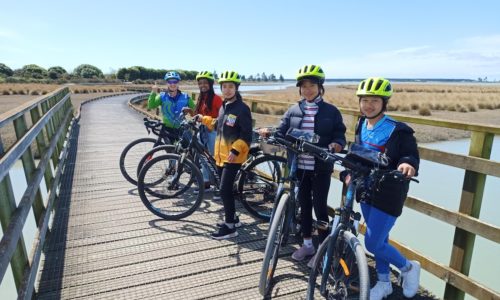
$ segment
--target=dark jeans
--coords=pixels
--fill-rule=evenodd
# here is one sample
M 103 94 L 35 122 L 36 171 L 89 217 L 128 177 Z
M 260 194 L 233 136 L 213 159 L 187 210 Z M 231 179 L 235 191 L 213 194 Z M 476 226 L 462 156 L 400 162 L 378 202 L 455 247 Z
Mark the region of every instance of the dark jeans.
M 218 167 L 218 171 L 221 179 L 220 194 L 223 202 L 225 214 L 225 223 L 235 223 L 235 201 L 233 191 L 233 187 L 237 173 L 241 167 L 241 164 L 233 164 L 227 163 L 222 167 Z
M 316 172 L 309 170 L 297 169 L 297 177 L 300 183 L 298 196 L 301 208 L 301 227 L 303 238 L 310 238 L 312 233 L 312 220 L 313 222 L 312 212 L 313 206 L 317 220 L 328 222 L 327 200 L 331 177 L 331 173 L 327 172 Z M 328 232 L 318 229 L 320 244 L 326 237 Z

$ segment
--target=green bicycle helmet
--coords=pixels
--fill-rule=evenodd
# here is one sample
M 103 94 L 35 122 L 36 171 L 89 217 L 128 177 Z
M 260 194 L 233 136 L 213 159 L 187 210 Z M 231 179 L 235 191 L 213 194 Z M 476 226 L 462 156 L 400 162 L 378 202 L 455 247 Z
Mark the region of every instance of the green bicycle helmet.
M 213 83 L 215 80 L 213 75 L 212 72 L 208 71 L 200 71 L 196 76 L 196 80 L 198 81 L 200 79 L 206 79 L 210 82 Z
M 232 82 L 238 85 L 241 83 L 241 78 L 239 74 L 237 72 L 233 71 L 224 71 L 220 76 L 218 83 L 221 84 L 225 82 Z
M 322 69 L 319 65 L 306 65 L 299 69 L 299 70 L 296 77 L 297 81 L 297 82 L 296 86 L 299 87 L 301 85 L 302 81 L 307 79 L 316 82 L 321 85 L 323 85 L 325 80 L 325 74 Z
M 393 92 L 391 83 L 387 79 L 379 77 L 371 77 L 361 81 L 357 89 L 356 94 L 358 97 L 365 96 L 378 96 L 382 98 L 385 102 L 392 96 Z

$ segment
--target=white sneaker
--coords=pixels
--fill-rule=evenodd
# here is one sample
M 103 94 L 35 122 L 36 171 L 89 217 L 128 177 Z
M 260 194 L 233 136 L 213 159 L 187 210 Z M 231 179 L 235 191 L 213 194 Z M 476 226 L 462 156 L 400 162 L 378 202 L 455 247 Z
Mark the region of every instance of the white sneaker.
M 401 280 L 402 278 L 402 283 L 403 293 L 405 297 L 410 298 L 414 296 L 415 296 L 418 291 L 419 287 L 419 283 L 420 271 L 421 267 L 419 262 L 417 261 L 412 260 L 411 262 L 410 260 L 411 268 L 406 272 L 401 272 L 400 279 Z
M 370 290 L 370 300 L 380 300 L 385 298 L 391 294 L 392 294 L 393 290 L 391 282 L 377 281 L 376 285 Z

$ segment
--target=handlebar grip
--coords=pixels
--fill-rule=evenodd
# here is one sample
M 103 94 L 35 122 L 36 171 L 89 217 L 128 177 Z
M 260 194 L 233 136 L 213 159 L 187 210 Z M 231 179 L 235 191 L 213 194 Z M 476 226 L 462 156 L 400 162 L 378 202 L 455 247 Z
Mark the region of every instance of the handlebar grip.
M 310 153 L 318 155 L 322 157 L 326 158 L 327 154 L 327 150 L 323 148 L 317 146 L 307 142 L 303 142 L 302 147 L 303 150 Z

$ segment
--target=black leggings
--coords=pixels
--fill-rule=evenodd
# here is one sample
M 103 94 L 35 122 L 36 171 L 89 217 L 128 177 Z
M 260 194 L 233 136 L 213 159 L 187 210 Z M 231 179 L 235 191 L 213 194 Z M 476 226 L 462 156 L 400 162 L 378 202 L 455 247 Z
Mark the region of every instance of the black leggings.
M 317 220 L 328 222 L 327 200 L 331 179 L 331 173 L 325 172 L 318 173 L 311 170 L 307 170 L 297 169 L 297 177 L 300 181 L 298 198 L 299 198 L 301 209 L 301 230 L 304 238 L 310 238 L 312 234 L 312 219 L 313 221 L 312 213 L 313 205 Z M 326 237 L 328 232 L 318 229 L 320 244 Z
M 235 201 L 233 191 L 233 187 L 237 173 L 241 167 L 241 164 L 225 163 L 223 167 L 218 167 L 218 171 L 221 179 L 220 192 L 221 197 L 223 202 L 225 214 L 225 223 L 235 223 Z

